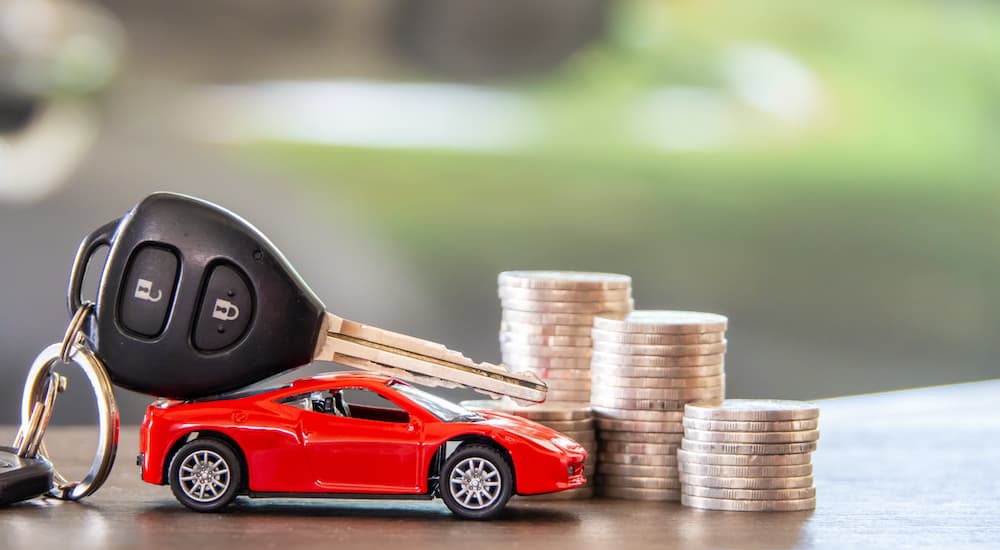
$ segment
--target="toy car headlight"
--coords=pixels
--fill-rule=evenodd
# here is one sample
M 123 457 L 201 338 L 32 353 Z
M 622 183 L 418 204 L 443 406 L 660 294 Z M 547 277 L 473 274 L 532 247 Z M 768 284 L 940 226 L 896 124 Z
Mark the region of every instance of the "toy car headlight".
M 546 439 L 525 435 L 524 437 L 529 440 L 538 445 L 552 452 L 560 452 L 563 450 L 551 441 Z

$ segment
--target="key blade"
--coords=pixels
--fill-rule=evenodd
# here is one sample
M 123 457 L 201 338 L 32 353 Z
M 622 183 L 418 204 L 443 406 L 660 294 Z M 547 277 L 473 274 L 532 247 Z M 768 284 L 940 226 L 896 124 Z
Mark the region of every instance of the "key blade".
M 424 385 L 449 386 L 461 385 L 492 396 L 506 396 L 526 402 L 539 403 L 545 401 L 547 386 L 532 372 L 511 372 L 502 365 L 476 363 L 459 353 L 439 344 L 343 319 L 327 312 L 327 332 L 314 359 L 335 362 L 358 368 L 380 372 Z

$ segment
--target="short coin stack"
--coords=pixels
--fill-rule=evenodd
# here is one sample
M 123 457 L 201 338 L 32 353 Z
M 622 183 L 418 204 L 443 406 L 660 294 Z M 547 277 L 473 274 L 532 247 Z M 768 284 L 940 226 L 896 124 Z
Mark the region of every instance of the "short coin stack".
M 529 406 L 520 406 L 508 399 L 484 400 L 463 401 L 461 405 L 472 410 L 489 410 L 505 412 L 539 423 L 560 432 L 581 445 L 589 454 L 584 466 L 584 474 L 588 479 L 587 484 L 579 488 L 545 495 L 545 498 L 569 499 L 576 498 L 589 498 L 593 496 L 593 477 L 597 456 L 597 451 L 593 413 L 586 403 L 568 404 L 555 404 L 547 403 Z
M 595 315 L 622 318 L 632 310 L 631 279 L 628 275 L 600 273 L 545 271 L 507 271 L 498 275 L 499 295 L 503 311 L 499 337 L 504 363 L 516 371 L 529 369 L 544 379 L 549 388 L 547 402 L 589 402 L 591 389 L 590 364 L 592 350 L 591 329 Z
M 684 405 L 691 401 L 722 400 L 724 396 L 724 364 L 726 317 L 714 314 L 678 311 L 635 311 L 622 320 L 596 318 L 592 334 L 594 351 L 591 364 L 592 388 L 591 402 L 597 418 L 600 453 L 598 457 L 598 491 L 608 497 L 647 500 L 680 500 L 680 490 L 676 453 L 683 434 L 682 418 Z
M 817 445 L 819 408 L 811 403 L 794 401 L 733 399 L 718 403 L 687 404 L 683 420 L 684 436 L 678 455 L 682 487 L 682 504 L 696 508 L 731 511 L 790 511 L 814 509 L 816 491 L 813 483 L 811 456 Z

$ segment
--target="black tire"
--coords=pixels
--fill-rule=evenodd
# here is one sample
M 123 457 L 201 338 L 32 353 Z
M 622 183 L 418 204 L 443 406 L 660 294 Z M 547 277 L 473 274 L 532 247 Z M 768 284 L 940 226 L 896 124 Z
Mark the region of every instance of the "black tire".
M 172 459 L 169 468 L 169 484 L 173 493 L 177 500 L 192 510 L 203 512 L 213 512 L 223 509 L 235 499 L 239 492 L 242 482 L 242 467 L 236 452 L 226 443 L 218 440 L 205 438 L 193 440 L 180 448 Z
M 479 444 L 466 444 L 457 449 L 445 462 L 441 472 L 441 496 L 448 508 L 456 515 L 464 519 L 486 520 L 496 517 L 503 509 L 513 493 L 514 478 L 511 465 L 503 454 L 495 448 Z

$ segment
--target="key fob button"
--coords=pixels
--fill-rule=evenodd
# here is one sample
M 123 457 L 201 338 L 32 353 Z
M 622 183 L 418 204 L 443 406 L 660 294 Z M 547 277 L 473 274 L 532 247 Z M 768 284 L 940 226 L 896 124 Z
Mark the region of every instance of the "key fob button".
M 233 345 L 246 333 L 253 315 L 254 299 L 246 278 L 236 267 L 228 264 L 214 266 L 211 271 L 201 295 L 201 304 L 194 330 L 193 343 L 199 351 L 218 351 Z
M 124 328 L 139 335 L 152 338 L 160 334 L 164 327 L 172 300 L 178 272 L 178 259 L 172 251 L 163 247 L 154 245 L 146 245 L 138 249 L 127 269 L 127 273 L 119 302 L 119 322 Z

